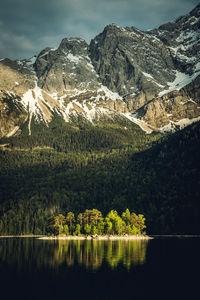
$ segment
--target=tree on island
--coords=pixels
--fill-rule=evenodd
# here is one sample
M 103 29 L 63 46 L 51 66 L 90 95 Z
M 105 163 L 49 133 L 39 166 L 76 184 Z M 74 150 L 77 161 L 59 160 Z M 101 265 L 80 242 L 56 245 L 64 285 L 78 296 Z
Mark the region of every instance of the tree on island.
M 130 213 L 128 207 L 124 213 L 120 216 L 116 210 L 111 210 L 104 219 L 102 214 L 99 210 L 95 209 L 90 210 L 86 209 L 85 212 L 78 214 L 76 219 L 73 212 L 68 212 L 66 217 L 61 214 L 49 218 L 48 223 L 47 229 L 47 233 L 51 235 L 57 235 L 61 234 L 68 235 L 74 235 L 78 236 L 83 235 L 106 235 L 104 234 L 113 235 L 138 235 L 145 234 L 144 230 L 146 227 L 145 222 L 145 218 L 142 214 L 136 215 L 134 212 Z
M 69 230 L 70 234 L 73 234 L 73 227 L 75 226 L 73 226 L 75 222 L 75 217 L 73 212 L 68 212 L 66 218 L 66 223 L 69 227 Z

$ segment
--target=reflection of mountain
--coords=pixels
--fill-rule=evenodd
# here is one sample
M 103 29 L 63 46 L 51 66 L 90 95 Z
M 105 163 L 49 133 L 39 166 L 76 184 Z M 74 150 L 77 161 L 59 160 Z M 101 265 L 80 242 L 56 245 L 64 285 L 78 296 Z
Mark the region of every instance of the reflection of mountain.
M 86 268 L 96 270 L 102 265 L 105 260 L 112 269 L 121 264 L 128 269 L 132 266 L 141 265 L 145 263 L 148 240 L 119 240 L 115 241 L 95 240 L 89 240 L 85 241 L 81 240 L 70 240 L 48 241 L 40 241 L 32 239 L 0 239 L 0 262 L 4 262 L 7 264 L 17 264 L 19 271 L 25 264 L 27 269 L 33 264 L 40 270 L 47 266 L 55 268 L 62 264 L 65 264 L 69 267 L 77 264 Z

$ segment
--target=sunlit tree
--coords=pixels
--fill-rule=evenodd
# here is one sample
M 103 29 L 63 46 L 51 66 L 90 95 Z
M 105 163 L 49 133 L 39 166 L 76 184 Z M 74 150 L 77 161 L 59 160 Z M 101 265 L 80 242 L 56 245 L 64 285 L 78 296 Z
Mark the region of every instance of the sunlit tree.
M 91 234 L 91 225 L 87 224 L 84 225 L 84 230 L 86 234 L 87 235 Z
M 75 217 L 73 212 L 68 212 L 67 216 L 66 217 L 66 222 L 69 227 L 69 231 L 71 235 L 73 230 L 73 225 L 75 221 Z
M 65 218 L 62 214 L 58 214 L 60 215 L 54 217 L 54 225 L 57 226 L 63 226 L 65 222 Z
M 123 234 L 125 230 L 125 223 L 122 219 L 118 214 L 116 210 L 111 210 L 108 214 L 106 218 L 105 217 L 105 222 L 107 229 L 108 233 L 117 234 Z M 112 223 L 112 226 L 109 224 Z
M 122 213 L 122 219 L 126 224 L 127 226 L 130 222 L 130 220 L 131 214 L 128 208 L 127 208 L 125 212 Z
M 81 228 L 80 224 L 76 224 L 75 229 L 75 231 L 73 233 L 74 236 L 79 236 L 81 233 Z

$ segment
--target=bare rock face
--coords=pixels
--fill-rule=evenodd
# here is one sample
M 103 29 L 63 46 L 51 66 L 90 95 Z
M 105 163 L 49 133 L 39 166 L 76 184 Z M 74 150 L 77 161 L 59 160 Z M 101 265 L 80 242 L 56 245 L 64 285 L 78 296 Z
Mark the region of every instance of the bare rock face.
M 163 97 L 158 97 L 146 104 L 136 112 L 137 116 L 144 121 L 152 126 L 156 128 L 163 128 L 167 130 L 171 128 L 170 126 L 164 128 L 169 124 L 178 124 L 181 120 L 185 120 L 185 124 L 190 124 L 190 120 L 197 119 L 195 120 L 200 120 L 199 92 L 196 92 L 194 88 L 195 86 L 199 86 L 200 80 L 200 75 L 194 81 L 178 91 L 178 90 L 173 91 L 162 96 Z
M 88 56 L 88 45 L 84 40 L 76 38 L 77 39 L 70 39 L 64 38 L 58 48 L 59 49 L 54 49 L 46 48 L 39 54 L 35 63 L 36 73 L 38 77 L 38 86 L 50 93 L 58 92 L 61 96 L 67 91 L 77 89 L 81 90 L 95 88 L 99 85 L 98 77 Z
M 32 60 L 24 60 L 20 62 L 18 61 L 14 61 L 7 59 L 3 59 L 5 60 L 0 61 L 0 138 L 4 136 L 10 136 L 14 134 L 18 131 L 20 127 L 27 119 L 28 115 L 26 110 L 21 101 L 21 98 L 26 91 L 35 87 L 35 78 L 33 70 L 30 66 Z
M 113 91 L 117 91 L 122 96 L 139 94 L 141 92 L 151 99 L 151 97 L 156 95 L 162 88 L 166 86 L 166 82 L 174 80 L 174 64 L 170 55 L 165 45 L 160 39 L 153 37 L 148 34 L 133 27 L 122 28 L 113 24 L 106 27 L 103 32 L 92 40 L 90 46 L 90 55 L 95 68 L 101 79 L 104 85 Z
M 189 84 L 182 88 L 181 92 L 186 95 L 189 99 L 193 99 L 197 104 L 200 104 L 200 76 L 197 76 L 195 80 L 194 80 Z
M 28 60 L 23 62 L 8 60 L 10 59 L 5 59 L 1 61 L 0 62 L 0 90 L 11 91 L 16 94 L 20 96 L 22 96 L 28 89 L 33 88 L 35 84 L 34 83 L 35 79 L 33 74 L 33 70 L 29 67 Z
M 142 91 L 139 94 L 135 95 L 129 95 L 124 98 L 124 102 L 125 101 L 129 112 L 134 112 L 136 111 L 146 103 L 149 102 L 149 98 L 152 99 L 154 98 L 154 96 L 153 94 L 149 97 Z
M 8 137 L 14 134 L 18 131 L 20 127 L 27 119 L 28 115 L 23 106 L 20 102 L 20 98 L 16 99 L 17 98 L 13 94 L 9 94 L 5 92 L 0 92 L 0 100 L 1 98 L 0 105 L 0 138 L 4 136 L 8 136 Z
M 188 14 L 179 18 L 174 22 L 169 23 L 162 25 L 157 29 L 147 32 L 151 36 L 155 36 L 161 40 L 166 46 L 172 58 L 174 64 L 179 71 L 184 72 L 190 75 L 199 70 L 200 52 L 200 45 L 199 41 L 200 33 L 200 4 Z

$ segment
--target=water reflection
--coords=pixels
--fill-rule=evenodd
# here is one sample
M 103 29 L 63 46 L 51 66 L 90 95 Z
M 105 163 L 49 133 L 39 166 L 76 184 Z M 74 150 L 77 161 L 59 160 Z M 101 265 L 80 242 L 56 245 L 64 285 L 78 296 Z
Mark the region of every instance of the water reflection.
M 18 239 L 0 239 L 0 262 L 5 262 L 8 264 L 17 264 L 18 268 L 26 266 L 26 269 L 34 263 L 36 270 L 46 266 L 55 269 L 61 265 L 65 265 L 71 267 L 77 264 L 88 269 L 96 270 L 105 262 L 113 269 L 117 267 L 119 264 L 123 264 L 123 266 L 128 269 L 132 266 L 141 265 L 145 263 L 148 240 L 119 240 L 115 241 L 95 240 L 50 240 L 46 241 L 42 240 L 20 238 Z

